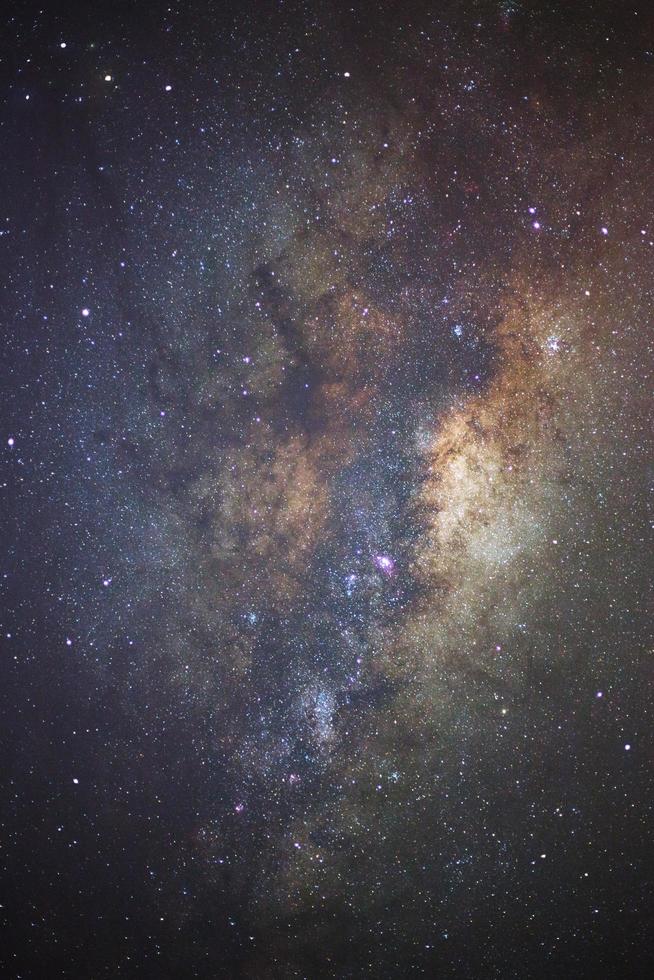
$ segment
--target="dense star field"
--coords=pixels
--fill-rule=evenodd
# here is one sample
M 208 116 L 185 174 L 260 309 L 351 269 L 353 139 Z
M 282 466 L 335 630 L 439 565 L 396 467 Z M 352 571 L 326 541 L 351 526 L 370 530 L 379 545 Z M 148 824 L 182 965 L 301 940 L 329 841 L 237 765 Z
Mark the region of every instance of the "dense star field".
M 16 6 L 3 14 L 1 144 L 2 325 L 0 415 L 2 807 L 0 813 L 0 974 L 10 980 L 381 978 L 636 978 L 654 975 L 653 645 L 651 610 L 652 366 L 654 359 L 654 7 L 646 4 L 528 0 L 355 4 L 263 2 Z

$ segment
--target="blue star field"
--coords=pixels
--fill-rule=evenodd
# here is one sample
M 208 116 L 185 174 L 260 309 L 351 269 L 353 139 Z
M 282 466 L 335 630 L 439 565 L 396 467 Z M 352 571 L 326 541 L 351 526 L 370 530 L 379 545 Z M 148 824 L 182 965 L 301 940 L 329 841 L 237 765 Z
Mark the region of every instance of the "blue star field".
M 0 711 L 3 721 L 0 880 L 1 974 L 9 980 L 133 978 L 219 980 L 640 978 L 654 970 L 652 523 L 654 13 L 645 3 L 475 0 L 396 4 L 192 3 L 16 6 L 2 14 L 2 345 L 0 349 Z

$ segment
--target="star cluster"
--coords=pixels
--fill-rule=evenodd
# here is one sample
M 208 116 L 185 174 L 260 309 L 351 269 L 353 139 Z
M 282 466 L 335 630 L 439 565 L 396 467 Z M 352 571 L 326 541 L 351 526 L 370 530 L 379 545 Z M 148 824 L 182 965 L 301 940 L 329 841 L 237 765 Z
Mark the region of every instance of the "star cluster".
M 652 966 L 652 729 L 651 532 L 654 233 L 650 173 L 654 134 L 652 11 L 617 3 L 465 2 L 309 6 L 308 4 L 180 4 L 18 11 L 5 17 L 1 247 L 3 254 L 2 440 L 1 695 L 6 734 L 3 770 L 3 977 L 259 978 L 644 976 Z

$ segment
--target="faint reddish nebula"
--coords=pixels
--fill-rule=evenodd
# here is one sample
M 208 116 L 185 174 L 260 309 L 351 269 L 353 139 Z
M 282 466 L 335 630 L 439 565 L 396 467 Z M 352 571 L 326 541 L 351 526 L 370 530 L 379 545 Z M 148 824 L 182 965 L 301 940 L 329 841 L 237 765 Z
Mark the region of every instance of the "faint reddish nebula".
M 376 568 L 386 577 L 391 578 L 395 576 L 396 572 L 396 564 L 393 558 L 384 554 L 373 555 L 373 562 Z

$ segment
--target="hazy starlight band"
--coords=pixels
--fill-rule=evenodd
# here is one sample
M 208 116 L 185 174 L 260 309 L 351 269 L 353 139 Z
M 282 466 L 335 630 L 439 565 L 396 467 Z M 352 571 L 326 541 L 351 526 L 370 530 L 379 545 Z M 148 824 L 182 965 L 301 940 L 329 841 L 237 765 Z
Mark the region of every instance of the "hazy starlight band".
M 2 183 L 3 313 L 1 441 L 3 794 L 0 976 L 10 978 L 263 980 L 631 978 L 652 975 L 652 770 L 651 489 L 652 475 L 654 17 L 648 4 L 479 0 L 363 5 L 289 2 L 13 6 L 3 24 Z

